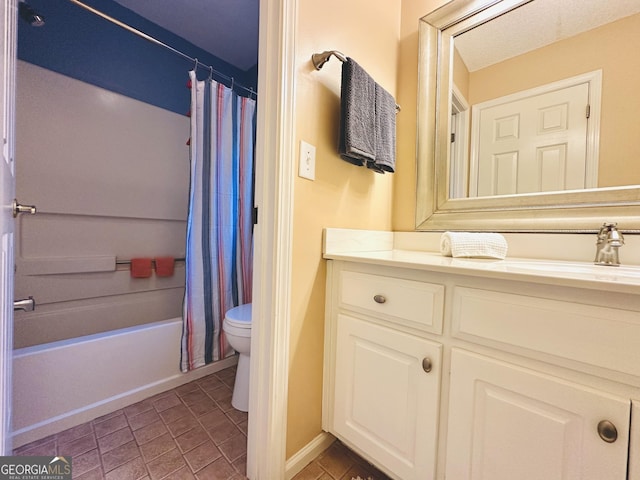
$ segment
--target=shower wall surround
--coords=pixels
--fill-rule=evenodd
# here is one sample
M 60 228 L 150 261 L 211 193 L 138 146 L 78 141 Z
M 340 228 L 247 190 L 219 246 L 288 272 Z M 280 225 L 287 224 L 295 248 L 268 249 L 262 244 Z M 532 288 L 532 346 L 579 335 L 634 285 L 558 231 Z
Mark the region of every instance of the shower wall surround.
M 111 330 L 180 316 L 184 283 L 184 263 L 178 262 L 175 275 L 167 278 L 132 279 L 128 269 L 108 271 L 98 265 L 104 257 L 184 256 L 189 172 L 188 148 L 189 128 L 188 118 L 70 78 L 36 66 L 18 61 L 17 106 L 16 191 L 21 202 L 38 205 L 37 216 L 18 216 L 16 247 L 16 298 L 34 297 L 37 305 L 35 312 L 15 312 L 15 347 L 21 347 Z

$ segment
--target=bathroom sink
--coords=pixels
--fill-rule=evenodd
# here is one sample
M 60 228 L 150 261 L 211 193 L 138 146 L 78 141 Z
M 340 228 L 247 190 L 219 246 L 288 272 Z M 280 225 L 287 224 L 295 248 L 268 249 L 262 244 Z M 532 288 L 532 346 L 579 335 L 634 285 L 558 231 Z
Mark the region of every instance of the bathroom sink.
M 524 273 L 529 272 L 534 273 L 576 277 L 591 279 L 615 281 L 622 278 L 640 280 L 640 267 L 634 266 L 609 266 L 599 265 L 583 262 L 574 262 L 526 260 L 514 260 L 506 261 L 504 265 L 506 271 L 520 272 Z

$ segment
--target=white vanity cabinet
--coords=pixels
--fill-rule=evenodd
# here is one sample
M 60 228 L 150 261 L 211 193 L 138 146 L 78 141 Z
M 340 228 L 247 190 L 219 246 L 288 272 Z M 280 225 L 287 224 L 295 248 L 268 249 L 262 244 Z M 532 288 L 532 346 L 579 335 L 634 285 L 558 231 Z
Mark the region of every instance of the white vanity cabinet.
M 634 286 L 558 280 L 495 271 L 499 263 L 457 262 L 423 254 L 414 267 L 408 260 L 412 256 L 404 253 L 372 253 L 370 263 L 357 256 L 337 255 L 328 262 L 326 317 L 323 428 L 397 480 L 640 480 L 640 372 L 640 289 Z
M 458 480 L 544 480 L 548 479 L 623 480 L 627 479 L 627 459 L 631 403 L 629 399 L 609 394 L 526 368 L 493 359 L 467 351 L 453 348 L 451 362 L 448 422 L 446 477 Z
M 424 331 L 440 330 L 442 323 L 444 288 L 440 285 L 367 273 L 365 269 L 338 269 L 329 285 L 334 294 L 333 313 L 327 326 L 326 349 L 331 368 L 325 369 L 325 385 L 324 428 L 384 470 L 398 478 L 409 480 L 425 479 L 425 471 L 433 477 L 435 471 L 441 376 L 441 345 L 425 338 Z

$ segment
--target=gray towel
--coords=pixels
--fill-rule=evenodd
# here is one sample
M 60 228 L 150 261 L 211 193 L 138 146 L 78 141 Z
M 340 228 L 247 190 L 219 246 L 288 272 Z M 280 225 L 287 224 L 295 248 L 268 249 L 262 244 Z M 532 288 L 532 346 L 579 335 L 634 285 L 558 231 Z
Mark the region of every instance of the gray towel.
M 353 164 L 361 166 L 374 161 L 376 150 L 375 115 L 376 84 L 372 78 L 350 57 L 342 66 L 341 105 L 339 152 L 343 159 Z
M 395 169 L 396 135 L 396 103 L 394 97 L 382 87 L 376 83 L 375 122 L 376 144 L 376 153 L 374 161 L 375 167 L 382 170 L 393 173 Z
M 365 70 L 361 67 L 350 57 L 342 64 L 341 108 L 339 144 L 339 153 L 344 160 L 359 166 L 364 166 L 378 173 L 395 172 L 395 127 L 396 103 L 392 95 L 374 81 Z

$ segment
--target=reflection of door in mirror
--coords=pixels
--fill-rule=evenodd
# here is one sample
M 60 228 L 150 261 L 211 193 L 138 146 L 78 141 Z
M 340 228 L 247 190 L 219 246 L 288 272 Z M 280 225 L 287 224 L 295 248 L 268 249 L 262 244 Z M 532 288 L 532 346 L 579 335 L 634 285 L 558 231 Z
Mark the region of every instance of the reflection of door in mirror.
M 472 136 L 469 196 L 504 195 L 593 188 L 597 186 L 598 132 L 592 128 L 594 134 L 590 135 L 589 121 L 599 125 L 599 109 L 590 110 L 590 97 L 600 98 L 600 71 L 588 75 L 576 77 L 474 105 L 472 117 Z

